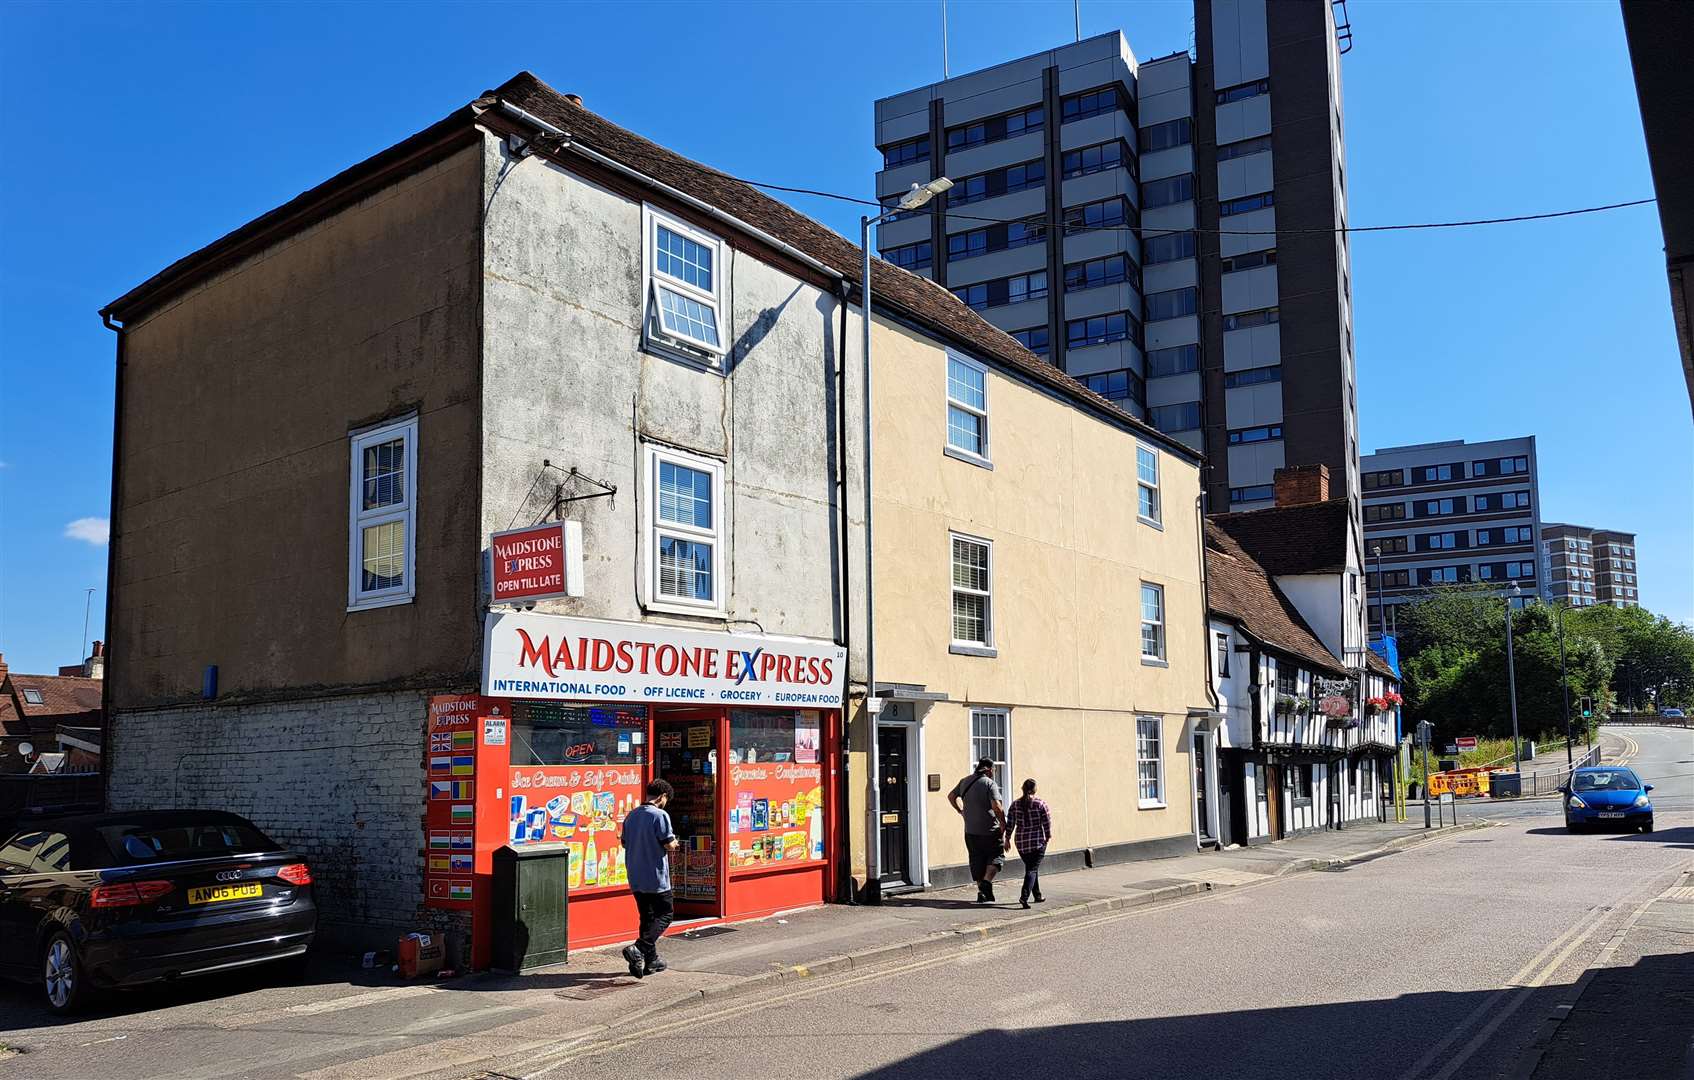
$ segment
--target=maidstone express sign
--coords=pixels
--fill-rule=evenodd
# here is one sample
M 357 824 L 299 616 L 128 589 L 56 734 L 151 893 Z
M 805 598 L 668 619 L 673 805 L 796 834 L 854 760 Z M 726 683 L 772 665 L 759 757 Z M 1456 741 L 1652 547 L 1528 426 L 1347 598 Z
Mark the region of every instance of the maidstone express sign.
M 814 707 L 840 707 L 846 650 L 832 643 L 808 639 L 707 632 L 648 625 L 513 612 L 489 612 L 485 628 L 482 693 L 491 696 L 512 698 Z
M 566 596 L 566 527 L 562 521 L 491 534 L 490 542 L 492 581 L 492 602 L 509 603 Z

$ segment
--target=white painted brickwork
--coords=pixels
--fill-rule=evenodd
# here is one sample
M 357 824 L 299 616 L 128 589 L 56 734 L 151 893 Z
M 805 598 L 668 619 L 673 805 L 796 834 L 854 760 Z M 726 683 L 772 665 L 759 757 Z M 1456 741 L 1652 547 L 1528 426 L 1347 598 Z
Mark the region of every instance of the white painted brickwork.
M 428 693 L 405 692 L 238 706 L 196 706 L 114 716 L 109 734 L 112 768 L 108 798 L 112 809 L 209 808 L 228 810 L 250 818 L 278 842 L 302 853 L 311 862 L 323 922 L 412 929 L 420 915 L 424 806 L 423 739 Z

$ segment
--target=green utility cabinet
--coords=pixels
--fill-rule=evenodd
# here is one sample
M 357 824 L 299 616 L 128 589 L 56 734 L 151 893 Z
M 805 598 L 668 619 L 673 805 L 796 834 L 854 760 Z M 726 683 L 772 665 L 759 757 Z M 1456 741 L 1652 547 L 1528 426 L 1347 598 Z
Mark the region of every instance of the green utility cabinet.
M 564 843 L 527 845 L 522 848 L 502 847 L 493 854 L 492 909 L 492 967 L 501 972 L 516 973 L 567 961 L 568 848 Z

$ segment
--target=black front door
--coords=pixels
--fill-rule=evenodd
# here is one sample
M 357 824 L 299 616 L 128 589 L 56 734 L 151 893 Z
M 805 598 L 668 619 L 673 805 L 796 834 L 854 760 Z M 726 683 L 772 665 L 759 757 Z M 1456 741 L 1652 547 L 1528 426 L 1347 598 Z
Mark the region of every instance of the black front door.
M 890 884 L 910 883 L 909 851 L 907 730 L 901 727 L 878 727 L 878 750 L 881 781 L 880 860 L 882 882 Z
M 1210 819 L 1210 801 L 1208 795 L 1207 741 L 1204 733 L 1196 731 L 1193 736 L 1192 753 L 1194 768 L 1194 785 L 1198 833 L 1200 838 L 1204 840 L 1216 839 L 1212 834 Z

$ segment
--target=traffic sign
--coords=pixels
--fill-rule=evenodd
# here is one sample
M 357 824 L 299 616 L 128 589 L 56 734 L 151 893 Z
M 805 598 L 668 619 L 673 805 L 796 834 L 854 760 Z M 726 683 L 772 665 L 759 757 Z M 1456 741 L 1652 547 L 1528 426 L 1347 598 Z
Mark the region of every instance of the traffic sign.
M 1460 751 L 1472 751 L 1476 749 L 1478 745 L 1478 738 L 1474 736 L 1465 736 L 1455 738 L 1455 743 Z

